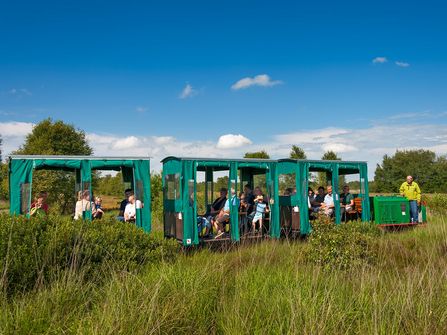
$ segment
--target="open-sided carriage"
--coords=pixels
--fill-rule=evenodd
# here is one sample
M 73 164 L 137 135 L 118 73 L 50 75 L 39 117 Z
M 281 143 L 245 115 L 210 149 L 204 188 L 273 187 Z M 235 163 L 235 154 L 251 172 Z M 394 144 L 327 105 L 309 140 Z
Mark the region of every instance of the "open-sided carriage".
M 147 232 L 151 232 L 151 201 L 150 178 L 150 162 L 149 158 L 128 157 L 106 157 L 84 156 L 59 156 L 31 155 L 12 155 L 9 160 L 9 180 L 10 202 L 10 213 L 15 216 L 20 214 L 29 216 L 32 199 L 33 170 L 56 170 L 74 173 L 75 177 L 75 188 L 73 192 L 74 199 L 79 192 L 88 191 L 92 195 L 92 171 L 99 170 L 108 170 L 121 171 L 123 177 L 124 185 L 134 191 L 136 199 L 140 200 L 145 206 L 136 210 L 136 224 Z M 83 219 L 92 219 L 92 213 L 90 209 L 86 209 L 83 213 Z

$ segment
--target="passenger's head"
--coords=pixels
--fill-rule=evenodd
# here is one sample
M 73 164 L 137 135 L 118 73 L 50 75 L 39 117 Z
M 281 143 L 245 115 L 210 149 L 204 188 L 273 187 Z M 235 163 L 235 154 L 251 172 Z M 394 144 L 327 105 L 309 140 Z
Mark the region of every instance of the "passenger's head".
M 414 178 L 410 175 L 409 174 L 406 178 L 407 183 L 410 184 L 412 183 L 413 179 Z
M 231 188 L 230 191 L 232 196 L 236 195 L 236 190 L 233 188 Z
M 332 194 L 332 186 L 328 185 L 330 186 L 327 186 L 327 192 L 328 194 Z
M 131 195 L 132 191 L 132 189 L 126 189 L 124 192 L 126 198 L 127 198 Z
M 254 192 L 255 196 L 262 195 L 263 193 L 260 187 L 258 186 L 259 187 L 255 187 Z
M 43 202 L 46 202 L 48 197 L 48 192 L 46 191 L 41 191 L 40 193 L 39 191 L 39 196 L 43 198 Z
M 135 202 L 135 197 L 133 193 L 128 197 L 128 202 L 132 204 L 136 203 Z
M 82 199 L 86 200 L 90 200 L 90 191 L 88 190 L 84 190 L 82 193 Z
M 262 194 L 260 196 L 259 194 L 256 198 L 256 201 L 259 202 L 263 202 L 264 198 Z
M 323 193 L 324 195 L 324 187 L 322 186 L 321 185 L 318 189 L 318 194 L 322 195 Z
M 245 199 L 245 193 L 244 192 L 240 192 L 239 197 L 241 201 L 244 201 Z
M 315 192 L 313 190 L 310 186 L 308 189 L 308 194 L 311 195 Z
M 102 198 L 100 197 L 95 197 L 95 203 L 97 204 L 101 204 L 102 202 Z
M 41 193 L 40 193 L 36 195 L 35 200 L 35 201 L 37 205 L 41 205 L 43 204 L 45 200 L 44 195 L 43 197 Z
M 348 185 L 344 185 L 343 188 L 343 192 L 345 193 L 349 193 L 349 186 Z
M 222 197 L 226 197 L 228 193 L 228 190 L 225 188 L 221 188 L 220 191 L 220 196 Z

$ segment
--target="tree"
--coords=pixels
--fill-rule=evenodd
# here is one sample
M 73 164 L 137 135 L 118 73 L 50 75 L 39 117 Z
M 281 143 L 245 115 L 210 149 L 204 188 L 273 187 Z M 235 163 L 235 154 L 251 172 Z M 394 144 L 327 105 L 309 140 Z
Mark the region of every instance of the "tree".
M 53 122 L 49 117 L 37 124 L 26 138 L 24 144 L 14 154 L 54 155 L 92 155 L 92 149 L 87 142 L 84 131 L 77 129 L 72 125 L 65 124 L 62 120 Z M 75 178 L 73 173 L 62 171 L 54 171 L 42 170 L 33 172 L 33 191 L 38 192 L 43 190 L 48 191 L 49 195 L 48 200 L 54 210 L 58 210 L 62 213 L 69 214 L 73 212 L 75 200 Z
M 304 151 L 301 147 L 294 145 L 293 145 L 291 149 L 291 151 L 289 157 L 292 159 L 307 159 L 307 157 Z
M 337 156 L 337 154 L 333 151 L 329 150 L 324 153 L 321 159 L 324 160 L 341 160 L 341 158 Z
M 268 153 L 264 150 L 257 152 L 249 152 L 245 153 L 244 158 L 250 158 L 265 159 L 269 159 L 270 157 Z
M 87 142 L 84 131 L 74 128 L 74 126 L 66 124 L 62 121 L 54 122 L 49 118 L 42 121 L 35 126 L 30 134 L 26 138 L 25 142 L 16 153 L 21 154 L 59 155 L 92 155 L 92 149 Z
M 399 188 L 407 175 L 412 175 L 421 188 L 426 192 L 438 192 L 445 191 L 445 173 L 441 167 L 446 167 L 445 158 L 436 158 L 436 154 L 432 151 L 419 149 L 421 150 L 410 150 L 398 151 L 392 156 L 384 155 L 382 164 L 378 164 L 375 173 L 374 181 L 378 192 L 390 192 L 395 193 L 399 192 Z

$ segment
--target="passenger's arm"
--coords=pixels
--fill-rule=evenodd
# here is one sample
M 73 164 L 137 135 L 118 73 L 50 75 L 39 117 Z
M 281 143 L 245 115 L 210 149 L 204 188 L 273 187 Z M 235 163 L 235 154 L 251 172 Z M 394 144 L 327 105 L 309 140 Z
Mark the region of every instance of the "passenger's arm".
M 401 196 L 405 196 L 405 191 L 404 187 L 405 183 L 404 183 L 402 184 L 401 184 L 400 188 L 400 192 Z

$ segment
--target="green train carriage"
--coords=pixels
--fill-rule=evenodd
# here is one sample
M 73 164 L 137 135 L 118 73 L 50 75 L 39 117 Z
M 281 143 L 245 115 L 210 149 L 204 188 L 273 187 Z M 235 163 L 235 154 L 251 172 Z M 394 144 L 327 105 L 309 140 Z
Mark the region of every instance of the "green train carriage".
M 136 225 L 147 232 L 151 232 L 151 200 L 150 177 L 150 159 L 146 157 L 109 157 L 87 156 L 43 155 L 13 155 L 9 157 L 9 176 L 10 210 L 10 215 L 24 215 L 29 217 L 32 195 L 33 173 L 36 170 L 54 170 L 70 172 L 75 174 L 75 188 L 73 192 L 74 199 L 79 191 L 89 191 L 92 195 L 92 172 L 96 170 L 122 171 L 124 185 L 134 190 L 135 197 L 142 202 L 145 206 L 136 209 Z M 84 211 L 82 218 L 92 220 L 92 214 L 90 209 Z
M 369 197 L 368 189 L 367 162 L 278 159 L 280 160 L 252 159 L 219 159 L 171 157 L 163 158 L 163 224 L 165 237 L 175 238 L 184 245 L 196 245 L 206 240 L 199 235 L 196 218 L 213 203 L 214 197 L 214 177 L 227 173 L 228 181 L 226 187 L 242 193 L 245 184 L 255 185 L 255 179 L 262 180 L 266 196 L 269 200 L 270 212 L 266 218 L 263 237 L 276 238 L 293 235 L 300 236 L 310 234 L 311 226 L 308 213 L 307 191 L 310 184 L 309 177 L 312 173 L 325 172 L 327 177 L 327 183 L 333 187 L 335 209 L 334 216 L 335 225 L 341 223 L 340 206 L 340 188 L 339 181 L 341 176 L 352 175 L 359 175 L 359 193 L 355 195 L 359 219 L 366 221 L 374 220 L 379 226 L 409 226 L 409 204 L 405 198 L 397 196 L 381 196 Z M 76 175 L 76 191 L 91 190 L 91 175 L 93 170 L 111 170 L 122 171 L 124 180 L 135 192 L 137 197 L 146 205 L 137 211 L 137 225 L 147 232 L 151 231 L 150 163 L 149 158 L 127 157 L 61 156 L 17 155 L 9 158 L 10 214 L 15 215 L 29 215 L 31 200 L 33 171 L 43 169 L 70 171 Z M 247 237 L 241 228 L 243 219 L 236 205 L 230 204 L 230 217 L 226 240 L 237 242 Z M 281 188 L 285 179 L 294 190 L 293 194 L 283 194 Z M 420 222 L 426 222 L 426 207 L 421 206 Z M 201 182 L 203 187 L 203 197 L 198 197 L 198 186 Z M 86 210 L 85 219 L 91 219 L 91 212 Z M 197 175 L 202 174 L 202 181 Z

